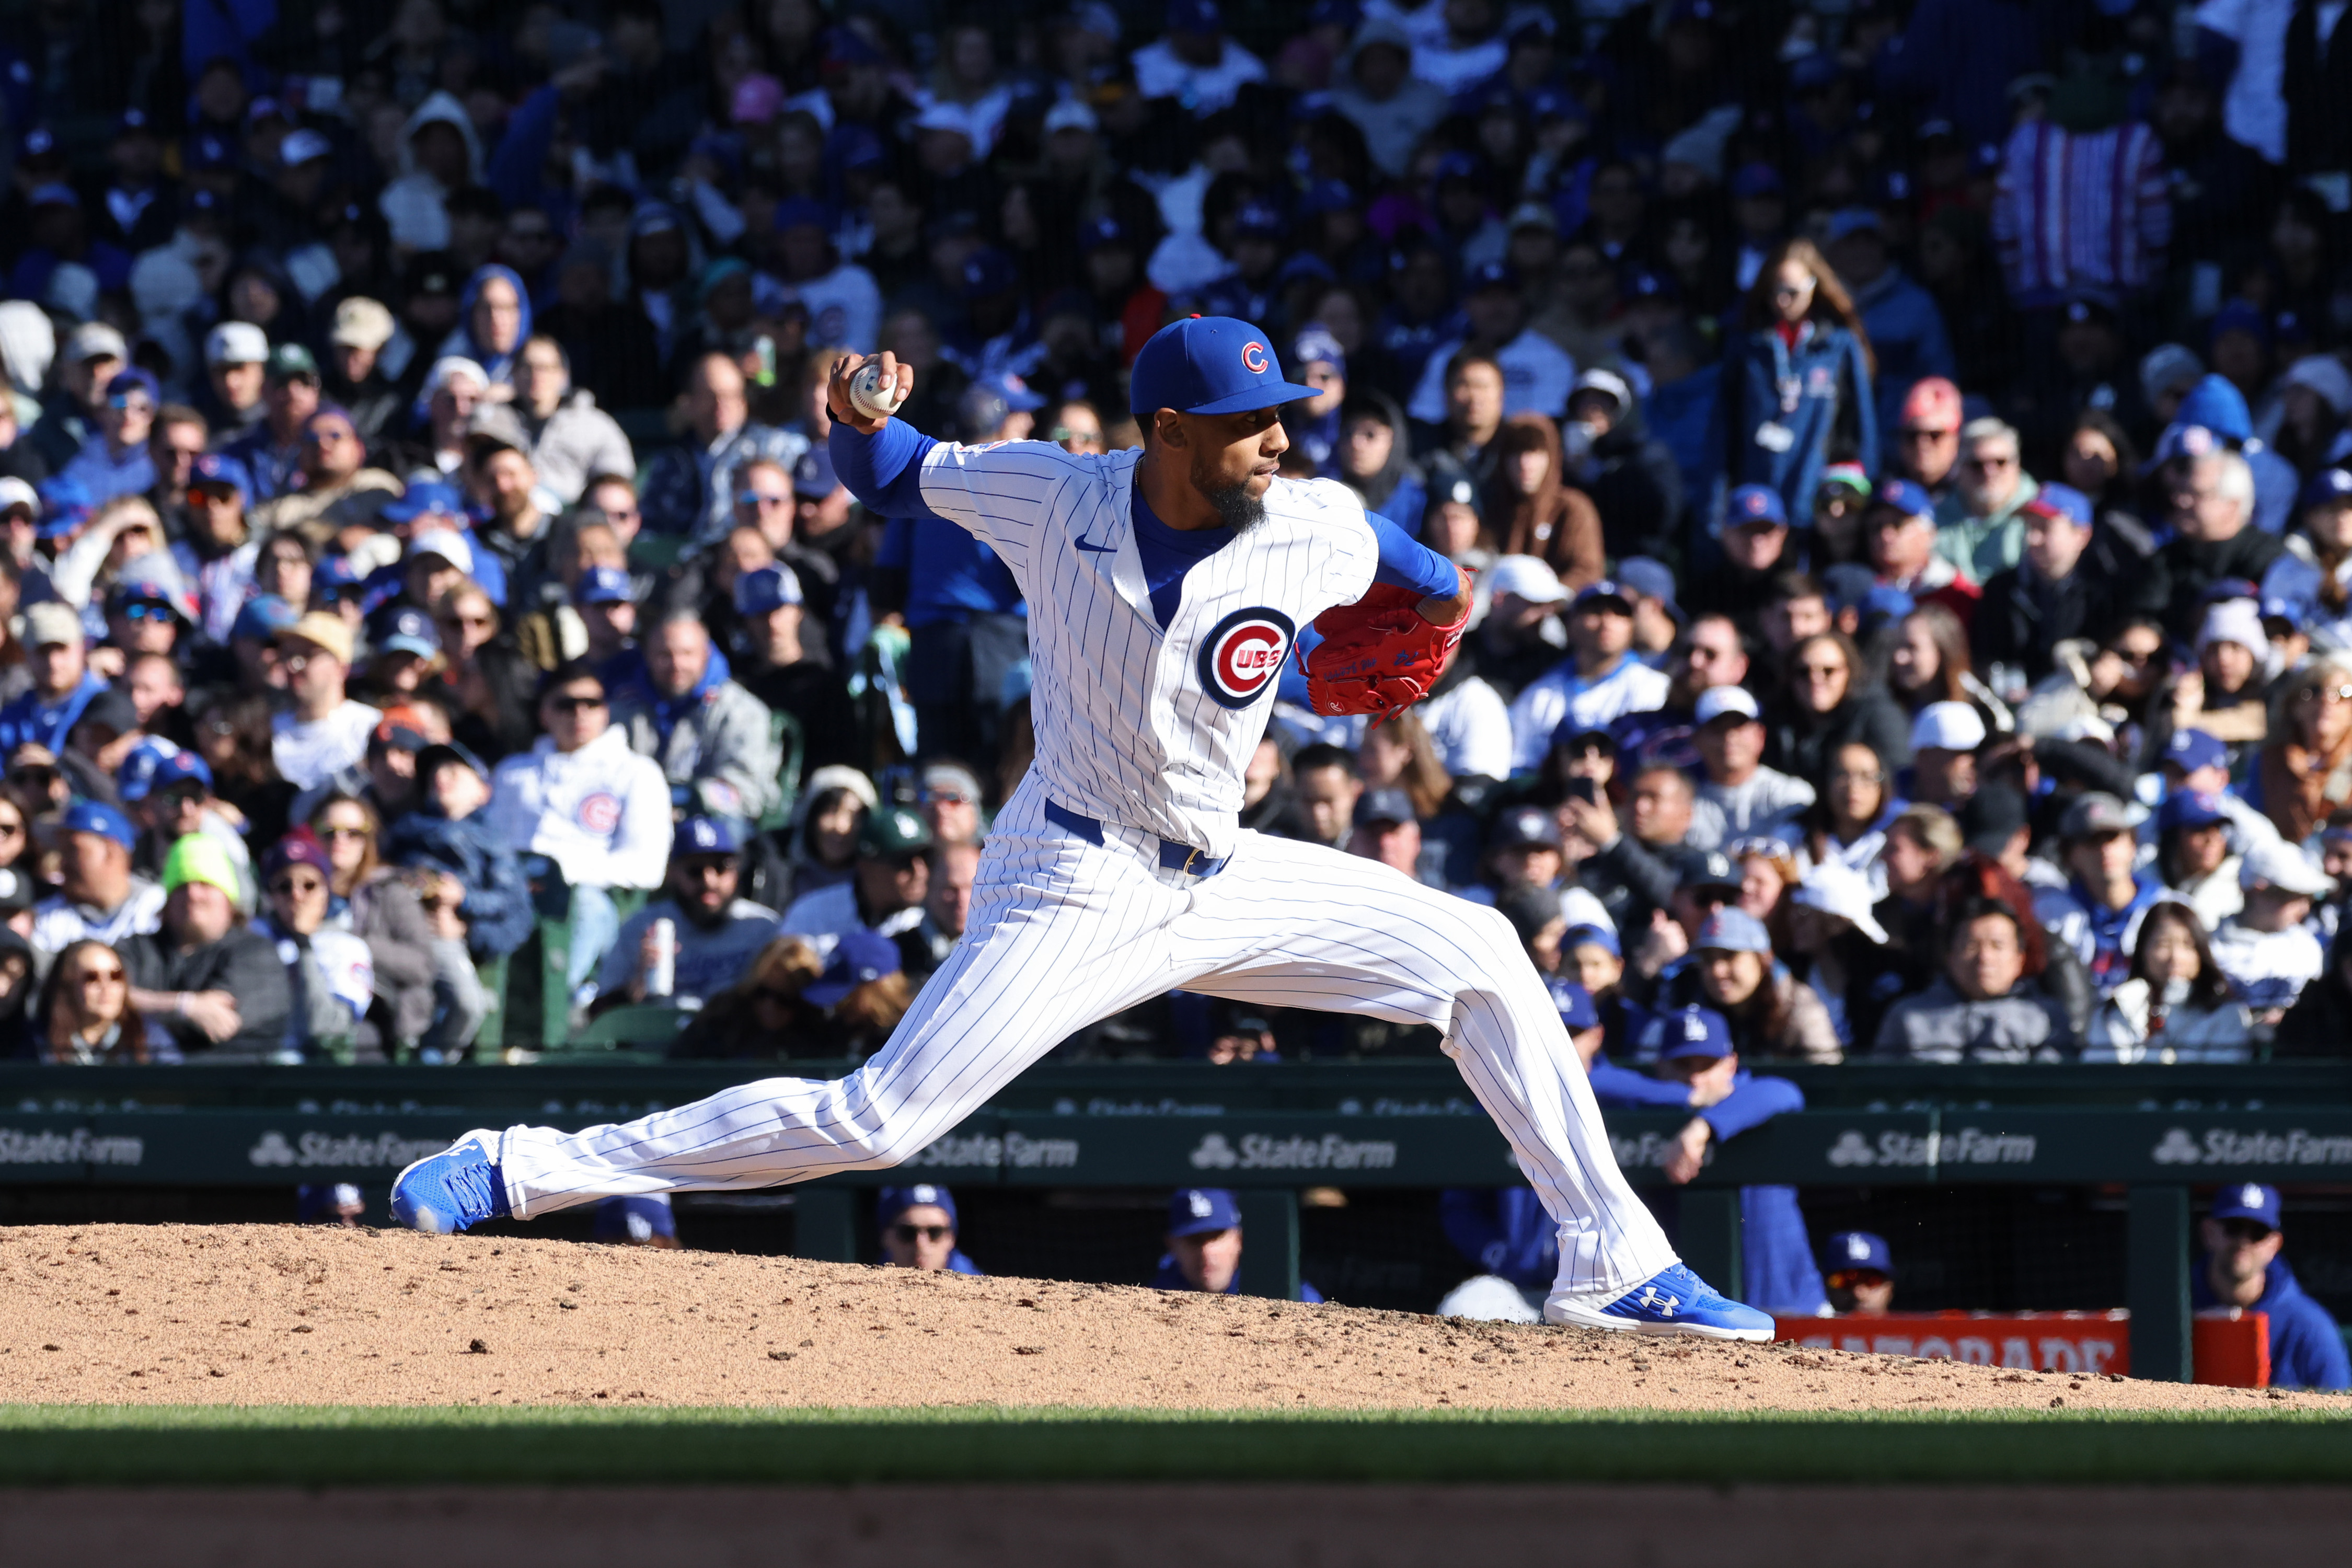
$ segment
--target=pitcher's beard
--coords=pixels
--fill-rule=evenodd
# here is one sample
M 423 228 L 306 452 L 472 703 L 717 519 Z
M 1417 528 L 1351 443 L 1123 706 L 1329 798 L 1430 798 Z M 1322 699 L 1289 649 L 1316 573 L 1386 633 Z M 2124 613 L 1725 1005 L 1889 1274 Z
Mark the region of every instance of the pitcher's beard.
M 1250 496 L 1246 479 L 1224 489 L 1218 487 L 1196 456 L 1190 478 L 1194 487 L 1218 514 L 1224 525 L 1238 534 L 1265 522 L 1267 515 L 1262 497 Z

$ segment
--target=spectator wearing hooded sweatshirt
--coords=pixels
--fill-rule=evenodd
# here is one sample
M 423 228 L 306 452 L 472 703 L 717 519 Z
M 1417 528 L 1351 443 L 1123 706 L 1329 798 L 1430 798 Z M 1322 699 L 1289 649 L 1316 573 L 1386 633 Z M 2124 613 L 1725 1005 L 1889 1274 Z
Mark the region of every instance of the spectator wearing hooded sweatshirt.
M 446 205 L 447 196 L 459 187 L 478 183 L 483 169 L 479 141 L 462 102 L 444 89 L 426 96 L 404 125 L 397 148 L 402 174 L 384 187 L 377 202 L 394 245 L 409 253 L 446 249 L 451 237 Z
M 726 654 L 712 646 L 708 629 L 692 608 L 681 606 L 666 615 L 643 640 L 644 677 L 624 682 L 614 693 L 612 722 L 627 733 L 632 749 L 660 763 L 674 794 L 691 795 L 696 809 L 756 822 L 778 801 L 781 754 L 772 737 L 769 708 L 731 679 Z
M 437 357 L 461 357 L 480 365 L 492 384 L 511 391 L 519 390 L 519 355 L 532 329 L 532 305 L 529 290 L 520 275 L 502 264 L 489 263 L 479 268 L 470 276 L 461 298 L 457 324 L 437 350 Z

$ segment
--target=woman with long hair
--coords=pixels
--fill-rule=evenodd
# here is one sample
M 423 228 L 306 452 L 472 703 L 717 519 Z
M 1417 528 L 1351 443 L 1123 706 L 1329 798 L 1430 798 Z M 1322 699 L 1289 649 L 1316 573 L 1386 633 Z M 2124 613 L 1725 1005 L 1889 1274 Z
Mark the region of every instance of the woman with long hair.
M 2292 679 L 2281 703 L 2282 724 L 2274 739 L 2261 752 L 2255 777 L 2255 802 L 2291 845 L 2302 843 L 2324 822 L 2352 800 L 2352 656 L 2331 656 L 2315 661 Z
M 434 1020 L 436 972 L 432 927 L 414 882 L 379 861 L 381 824 L 373 806 L 362 798 L 340 792 L 329 795 L 313 809 L 309 824 L 326 851 L 331 868 L 330 892 L 341 907 L 333 913 L 368 945 L 373 963 L 374 989 L 383 1032 L 404 1046 L 422 1038 Z
M 1874 474 L 1879 467 L 1879 435 L 1874 406 L 1875 362 L 1860 315 L 1844 287 L 1812 242 L 1801 237 L 1782 242 L 1762 265 L 1743 306 L 1741 333 L 1727 367 L 1723 389 L 1729 485 L 1763 484 L 1779 492 L 1788 517 L 1809 517 L 1823 468 L 1832 461 L 1853 461 Z
M 532 745 L 539 729 L 533 701 L 538 671 L 501 635 L 502 622 L 499 610 L 479 584 L 469 581 L 446 591 L 433 607 L 444 667 L 421 690 L 440 701 L 451 713 L 453 737 L 491 763 Z
M 1401 788 L 1407 794 L 1420 820 L 1425 823 L 1436 816 L 1452 793 L 1453 782 L 1437 753 L 1434 743 L 1418 716 L 1408 710 L 1366 731 L 1357 752 L 1357 771 L 1365 789 Z
M 1969 637 L 1958 616 L 1945 605 L 1932 602 L 1918 605 L 1894 626 L 1885 647 L 1885 689 L 1910 718 L 1935 702 L 1967 702 L 1977 708 L 1988 732 L 2008 733 L 2014 729 L 2014 719 L 2007 705 L 1974 675 Z
M 1565 483 L 1563 447 L 1559 426 L 1539 413 L 1507 417 L 1494 443 L 1497 458 L 1486 486 L 1485 520 L 1498 553 L 1528 555 L 1545 561 L 1572 591 L 1601 578 L 1606 568 L 1601 516 L 1589 496 Z
M 1730 1025 L 1734 1047 L 1744 1060 L 1776 1059 L 1834 1064 L 1844 1055 L 1822 1000 L 1776 960 L 1762 922 L 1737 908 L 1722 910 L 1706 921 L 1696 941 L 1692 965 L 1669 991 L 1669 1008 L 1696 1004 L 1719 1011 Z
M 2215 963 L 2204 927 L 2188 905 L 2164 901 L 2151 906 L 2143 917 L 2131 960 L 2130 975 L 2098 1008 L 2086 1033 L 2083 1060 L 2118 1063 L 2243 1062 L 2249 1058 L 2251 1011 L 2234 997 L 2230 981 Z
M 1803 638 L 1790 649 L 1783 674 L 1785 694 L 1768 715 L 1767 765 L 1819 786 L 1841 750 L 1859 744 L 1896 764 L 1909 760 L 1908 720 L 1891 698 L 1869 681 L 1859 649 L 1844 633 L 1832 629 Z
M 1893 770 L 1877 752 L 1864 742 L 1847 741 L 1830 751 L 1815 802 L 1798 821 L 1802 838 L 1802 867 L 1839 864 L 1864 875 L 1870 882 L 1874 901 L 1887 895 L 1887 873 L 1881 861 L 1889 826 L 1908 805 L 1895 793 Z
M 58 958 L 42 990 L 33 1029 L 40 1059 L 49 1065 L 79 1066 L 124 1063 L 145 1064 L 150 1058 L 143 1023 L 130 1010 L 128 979 L 122 959 L 106 943 L 89 938 L 70 943 Z

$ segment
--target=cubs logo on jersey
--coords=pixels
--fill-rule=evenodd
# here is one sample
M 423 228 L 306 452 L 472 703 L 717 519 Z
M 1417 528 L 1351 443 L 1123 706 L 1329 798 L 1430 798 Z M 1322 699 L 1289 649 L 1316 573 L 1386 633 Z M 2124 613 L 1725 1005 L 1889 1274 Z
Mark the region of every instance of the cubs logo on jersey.
M 576 814 L 577 819 L 583 827 L 593 833 L 610 833 L 617 826 L 621 817 L 621 804 L 618 797 L 602 791 L 589 795 L 581 802 Z
M 1295 622 L 1280 611 L 1262 606 L 1236 610 L 1221 620 L 1203 642 L 1197 662 L 1202 683 L 1214 700 L 1227 709 L 1239 710 L 1255 700 L 1277 676 L 1296 634 Z

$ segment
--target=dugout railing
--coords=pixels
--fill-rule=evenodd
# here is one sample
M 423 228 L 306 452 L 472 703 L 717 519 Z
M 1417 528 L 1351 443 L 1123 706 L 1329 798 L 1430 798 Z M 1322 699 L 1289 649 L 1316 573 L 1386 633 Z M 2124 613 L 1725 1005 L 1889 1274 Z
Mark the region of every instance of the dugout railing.
M 1738 1187 L 1748 1184 L 1889 1187 L 1983 1184 L 2112 1187 L 2126 1194 L 2132 1363 L 2139 1376 L 2189 1376 L 2190 1219 L 2195 1189 L 2252 1180 L 2290 1187 L 2352 1185 L 2352 1067 L 1937 1068 L 1854 1064 L 1773 1069 L 1802 1084 L 1810 1104 L 1718 1147 L 1680 1199 L 1680 1247 L 1704 1275 L 1728 1283 L 1740 1278 Z M 1243 1289 L 1287 1298 L 1298 1285 L 1298 1192 L 1313 1186 L 1411 1188 L 1502 1186 L 1517 1179 L 1508 1147 L 1445 1061 L 1255 1065 L 1118 1064 L 1039 1067 L 898 1173 L 864 1172 L 799 1188 L 794 1202 L 795 1249 L 806 1257 L 854 1258 L 857 1190 L 926 1174 L 959 1187 L 1126 1188 L 1222 1185 L 1240 1191 L 1249 1233 Z M 628 1118 L 757 1076 L 840 1074 L 842 1062 L 635 1065 L 614 1062 L 520 1068 L 0 1068 L 0 1184 L 228 1189 L 345 1180 L 380 1184 L 401 1166 L 472 1126 L 529 1121 L 572 1128 Z M 1610 1113 L 1607 1123 L 1622 1165 L 1639 1182 L 1652 1182 L 1683 1113 Z

